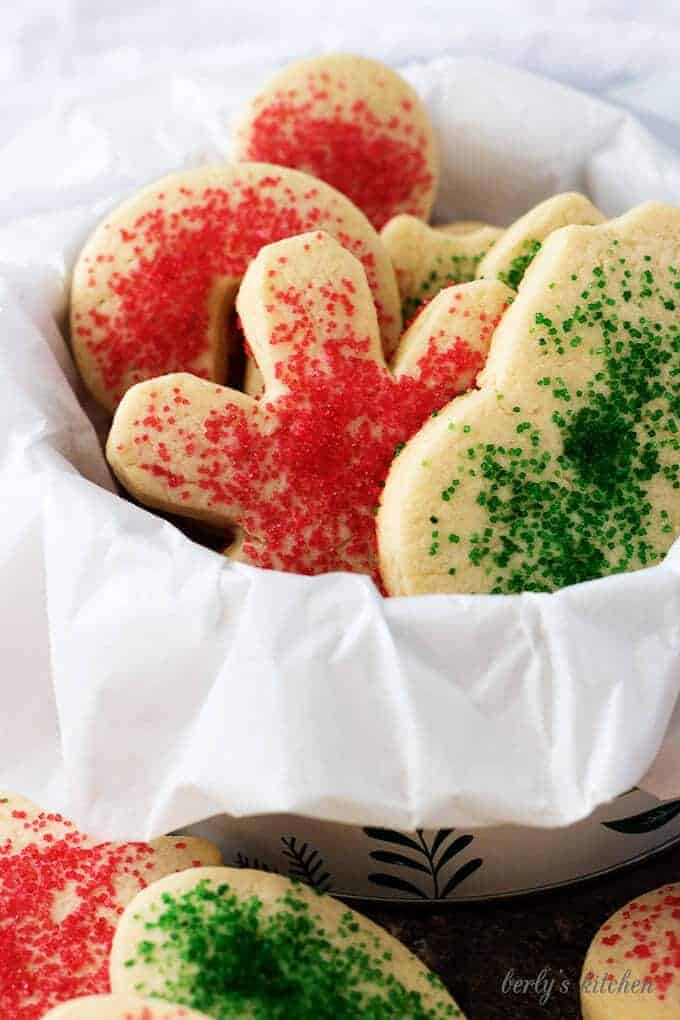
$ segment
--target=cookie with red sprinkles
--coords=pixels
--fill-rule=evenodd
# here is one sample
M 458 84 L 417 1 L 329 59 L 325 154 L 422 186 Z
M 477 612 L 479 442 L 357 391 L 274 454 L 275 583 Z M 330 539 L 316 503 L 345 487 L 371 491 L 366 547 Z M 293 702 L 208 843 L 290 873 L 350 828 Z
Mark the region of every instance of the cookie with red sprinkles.
M 584 963 L 580 988 L 583 1020 L 653 1020 L 680 1017 L 680 883 L 661 887 L 631 901 L 614 914 L 598 931 L 591 944 Z
M 239 283 L 250 262 L 264 245 L 309 230 L 324 229 L 360 260 L 368 279 L 386 352 L 393 351 L 401 331 L 399 300 L 393 268 L 379 238 L 362 213 L 346 197 L 323 182 L 295 170 L 257 163 L 184 170 L 149 185 L 110 213 L 87 240 L 74 269 L 71 299 L 71 344 L 83 381 L 98 402 L 112 411 L 129 386 L 149 378 L 175 371 L 188 371 L 200 377 L 223 383 L 226 378 L 229 352 L 237 337 L 231 315 Z
M 59 1006 L 45 1015 L 44 1020 L 209 1020 L 208 1016 L 182 1005 L 175 1005 L 154 999 L 144 999 L 132 994 L 93 996 L 82 997 Z
M 323 180 L 347 195 L 366 215 L 378 230 L 397 213 L 408 213 L 427 220 L 433 204 L 438 177 L 438 155 L 432 128 L 426 111 L 417 94 L 403 78 L 378 61 L 347 54 L 332 54 L 299 61 L 278 72 L 253 99 L 234 133 L 233 148 L 235 159 L 263 161 L 303 170 Z
M 127 903 L 149 883 L 174 872 L 201 865 L 220 863 L 220 854 L 213 845 L 204 840 L 186 837 L 165 837 L 149 843 L 100 843 L 78 831 L 72 823 L 58 814 L 42 811 L 24 798 L 6 794 L 0 797 L 0 1017 L 16 1020 L 40 1020 L 48 1009 L 78 996 L 108 993 L 108 957 L 118 919 Z
M 124 487 L 147 506 L 206 521 L 216 527 L 241 529 L 231 554 L 258 566 L 308 574 L 345 570 L 377 575 L 374 513 L 390 463 L 420 424 L 457 394 L 473 385 L 511 291 L 497 281 L 482 281 L 442 291 L 404 335 L 390 371 L 383 358 L 375 312 L 362 264 L 328 235 L 320 231 L 267 246 L 249 267 L 238 296 L 238 308 L 248 342 L 266 382 L 264 394 L 256 399 L 185 374 L 168 375 L 130 389 L 116 412 L 107 447 L 108 461 Z

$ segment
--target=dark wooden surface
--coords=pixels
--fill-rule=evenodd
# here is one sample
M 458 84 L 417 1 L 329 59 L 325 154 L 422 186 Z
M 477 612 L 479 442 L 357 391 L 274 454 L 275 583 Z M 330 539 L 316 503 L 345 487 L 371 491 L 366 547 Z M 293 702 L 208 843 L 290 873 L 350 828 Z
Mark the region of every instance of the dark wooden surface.
M 680 846 L 676 846 L 643 862 L 614 874 L 549 893 L 486 903 L 453 905 L 438 909 L 369 904 L 355 906 L 404 942 L 444 980 L 470 1020 L 576 1020 L 580 1015 L 578 1003 L 578 981 L 584 957 L 592 937 L 604 919 L 630 899 L 667 882 L 680 881 Z M 516 977 L 534 979 L 545 969 L 545 981 L 555 980 L 553 989 L 542 1005 L 534 991 L 518 995 L 503 992 L 504 977 L 512 968 Z

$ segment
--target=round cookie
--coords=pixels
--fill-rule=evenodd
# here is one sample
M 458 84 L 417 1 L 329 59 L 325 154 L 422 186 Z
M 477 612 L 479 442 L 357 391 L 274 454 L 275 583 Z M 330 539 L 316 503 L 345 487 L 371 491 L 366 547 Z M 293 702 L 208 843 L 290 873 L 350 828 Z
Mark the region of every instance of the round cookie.
M 136 995 L 88 996 L 72 1000 L 55 1008 L 45 1015 L 44 1020 L 211 1020 L 207 1015 L 180 1005 L 175 1005 L 154 999 L 143 999 Z
M 262 164 L 243 164 L 185 170 L 153 183 L 112 211 L 88 239 L 75 266 L 71 297 L 71 343 L 85 385 L 102 405 L 113 410 L 128 387 L 137 382 L 174 371 L 190 371 L 197 376 L 223 382 L 227 373 L 229 320 L 238 287 L 248 264 L 265 244 L 312 229 L 323 229 L 335 237 L 362 262 L 376 305 L 383 343 L 388 354 L 394 349 L 401 331 L 398 291 L 391 264 L 378 236 L 360 211 L 345 197 L 322 182 L 294 170 Z
M 433 204 L 438 176 L 438 158 L 431 124 L 422 103 L 410 85 L 388 67 L 372 59 L 345 54 L 333 54 L 307 59 L 290 65 L 274 76 L 251 102 L 234 134 L 233 148 L 235 159 L 256 160 L 300 169 L 323 180 L 347 195 L 379 230 L 392 215 L 402 212 L 428 219 Z
M 372 574 L 377 579 L 374 509 L 392 458 L 426 418 L 472 384 L 485 360 L 490 338 L 512 292 L 497 281 L 482 281 L 443 291 L 406 333 L 397 352 L 394 375 L 383 361 L 374 309 L 362 265 L 332 238 L 318 231 L 265 247 L 250 265 L 238 295 L 238 310 L 249 342 L 265 380 L 265 392 L 259 399 L 180 373 L 142 383 L 129 390 L 116 412 L 107 446 L 107 460 L 124 487 L 146 506 L 202 520 L 218 528 L 241 530 L 231 554 L 258 566 L 311 574 L 342 570 Z
M 476 274 L 478 278 L 498 279 L 517 290 L 528 267 L 546 239 L 553 231 L 568 225 L 595 225 L 604 221 L 604 217 L 586 197 L 577 192 L 559 194 L 540 203 L 515 222 L 505 231 L 503 236 L 479 263 Z
M 462 1014 L 440 981 L 409 951 L 385 931 L 332 898 L 277 875 L 245 869 L 204 868 L 189 876 L 172 876 L 147 889 L 130 904 L 121 918 L 111 953 L 111 984 L 115 991 L 137 990 L 195 1007 L 220 1020 L 252 1014 L 267 1020 L 308 1020 L 359 1020 L 362 1016 L 380 1020 L 445 1020 Z
M 402 306 L 402 315 L 405 322 L 409 322 L 423 303 L 431 299 L 444 287 L 473 280 L 480 261 L 503 232 L 500 228 L 472 223 L 450 224 L 442 228 L 432 228 L 415 217 L 403 214 L 392 218 L 381 231 L 381 239 L 390 256 L 396 275 Z
M 149 843 L 99 843 L 79 832 L 73 824 L 58 814 L 44 812 L 23 798 L 8 794 L 0 797 L 0 1016 L 19 1020 L 39 1020 L 49 1008 L 80 995 L 106 993 L 109 989 L 107 963 L 115 926 L 125 905 L 148 883 L 182 869 L 221 862 L 217 848 L 204 840 L 187 837 L 165 837 Z
M 680 1016 L 680 883 L 664 886 L 631 901 L 613 915 L 598 931 L 590 946 L 585 960 L 580 982 L 581 1008 L 584 1020 L 667 1020 Z
M 619 218 L 597 226 L 569 226 L 553 233 L 530 268 L 515 299 L 496 330 L 478 389 L 453 401 L 415 435 L 393 463 L 384 488 L 377 522 L 381 573 L 388 592 L 395 595 L 440 592 L 513 594 L 527 590 L 544 592 L 610 574 L 658 564 L 680 532 L 680 471 L 677 382 L 680 364 L 680 209 L 650 202 Z

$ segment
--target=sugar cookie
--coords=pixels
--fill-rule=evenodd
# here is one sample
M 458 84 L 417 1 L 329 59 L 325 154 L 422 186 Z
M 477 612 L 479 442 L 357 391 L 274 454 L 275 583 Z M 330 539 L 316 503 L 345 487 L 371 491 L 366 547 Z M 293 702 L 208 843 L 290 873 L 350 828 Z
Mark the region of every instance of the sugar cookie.
M 362 1016 L 380 1020 L 442 1020 L 463 1015 L 440 981 L 417 958 L 387 932 L 334 899 L 280 876 L 246 869 L 204 868 L 188 876 L 172 876 L 141 892 L 123 913 L 114 941 L 111 957 L 111 984 L 115 991 L 135 990 L 192 1006 L 222 1020 L 251 1015 L 274 1020 L 289 1016 L 301 1020 L 359 1020 Z
M 549 237 L 496 331 L 479 390 L 455 400 L 413 438 L 391 467 L 378 516 L 378 537 L 382 577 L 389 593 L 547 591 L 616 572 L 658 564 L 680 531 L 680 409 L 677 402 L 680 367 L 680 209 L 650 202 L 617 219 L 595 227 L 566 227 Z
M 345 194 L 361 209 L 378 230 L 390 217 L 402 211 L 427 219 L 433 203 L 438 175 L 438 157 L 429 117 L 415 91 L 394 71 L 377 61 L 354 55 L 332 54 L 299 61 L 277 73 L 251 102 L 232 139 L 235 159 L 257 160 L 303 170 L 323 180 Z
M 492 332 L 512 292 L 498 282 L 478 282 L 446 290 L 405 335 L 396 358 L 397 376 L 391 374 L 383 361 L 373 306 L 361 264 L 329 236 L 318 231 L 263 248 L 246 273 L 237 300 L 246 336 L 265 378 L 266 390 L 259 400 L 185 374 L 170 375 L 141 384 L 128 391 L 115 416 L 107 447 L 108 461 L 124 487 L 147 506 L 203 520 L 220 528 L 240 527 L 245 534 L 237 545 L 239 557 L 259 566 L 304 573 L 344 570 L 376 574 L 375 513 L 380 489 L 394 453 L 428 416 L 472 384 L 483 364 Z
M 447 234 L 458 235 L 474 232 L 483 228 L 488 228 L 497 230 L 499 235 L 503 232 L 503 228 L 493 227 L 483 221 L 473 220 L 459 220 L 433 226 L 434 230 Z
M 661 887 L 630 902 L 614 914 L 598 931 L 587 953 L 581 977 L 581 1007 L 584 1020 L 669 1020 L 680 1016 L 680 883 Z
M 491 279 L 497 278 L 515 289 L 519 286 L 526 270 L 548 236 L 555 230 L 568 225 L 595 225 L 603 222 L 604 217 L 584 195 L 575 192 L 556 195 L 540 203 L 515 222 L 505 231 L 503 236 L 480 262 L 477 268 L 477 277 Z
M 150 185 L 115 209 L 95 230 L 82 251 L 74 271 L 71 302 L 71 337 L 74 354 L 85 384 L 100 403 L 113 410 L 130 384 L 173 371 L 185 371 L 220 382 L 226 379 L 228 319 L 241 278 L 262 245 L 312 229 L 326 229 L 362 262 L 375 300 L 385 351 L 392 352 L 401 332 L 398 291 L 391 264 L 374 229 L 348 199 L 324 183 L 294 170 L 246 163 L 231 166 L 199 168 L 176 173 Z
M 423 304 L 430 300 L 444 287 L 473 280 L 478 262 L 491 245 L 503 233 L 502 229 L 477 221 L 457 221 L 431 228 L 415 217 L 403 214 L 392 218 L 382 230 L 381 237 L 394 266 L 401 299 L 402 319 L 408 325 Z M 242 390 L 249 395 L 259 395 L 263 388 L 263 379 L 252 358 L 247 358 Z M 442 241 L 438 234 L 452 235 L 459 239 L 456 243 Z
M 88 996 L 72 1000 L 55 1008 L 45 1015 L 44 1020 L 211 1020 L 206 1014 L 197 1012 L 185 1006 L 175 1005 L 155 999 L 143 999 L 135 995 Z
M 246 360 L 242 385 L 243 392 L 248 395 L 253 396 L 257 396 L 261 395 L 264 389 L 264 381 L 261 373 L 252 357 L 248 356 Z
M 450 224 L 443 228 L 432 228 L 415 217 L 403 214 L 392 218 L 381 231 L 381 238 L 394 266 L 402 305 L 402 315 L 405 322 L 410 321 L 421 305 L 434 296 L 443 288 L 453 283 L 463 283 L 474 279 L 479 262 L 503 232 L 500 228 L 485 225 L 467 224 Z
M 214 846 L 204 840 L 186 837 L 166 837 L 149 843 L 98 843 L 77 831 L 74 825 L 57 814 L 45 813 L 24 798 L 6 794 L 0 798 L 0 1017 L 16 1020 L 40 1020 L 48 1008 L 78 996 L 109 991 L 107 961 L 115 927 L 122 908 L 150 882 L 181 869 L 220 862 L 220 854 Z

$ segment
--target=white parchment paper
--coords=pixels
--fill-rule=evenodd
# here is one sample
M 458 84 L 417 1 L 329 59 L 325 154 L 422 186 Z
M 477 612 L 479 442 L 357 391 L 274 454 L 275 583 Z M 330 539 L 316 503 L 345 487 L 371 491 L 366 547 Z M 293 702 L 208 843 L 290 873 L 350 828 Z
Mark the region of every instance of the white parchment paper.
M 16 121 L 0 152 L 0 787 L 23 792 L 104 837 L 149 837 L 218 813 L 238 815 L 286 811 L 339 821 L 401 828 L 514 823 L 539 826 L 567 825 L 636 783 L 652 765 L 645 787 L 665 797 L 680 795 L 680 712 L 663 740 L 680 688 L 680 542 L 657 568 L 578 586 L 551 596 L 381 598 L 368 579 L 345 574 L 306 579 L 235 565 L 191 542 L 169 524 L 116 496 L 91 419 L 59 328 L 65 313 L 70 267 L 81 243 L 102 213 L 137 186 L 172 169 L 227 157 L 228 121 L 270 70 L 259 63 L 204 59 L 194 68 L 157 59 L 153 74 L 127 66 L 118 87 L 91 68 L 43 97 L 39 115 Z M 444 161 L 437 217 L 508 222 L 536 201 L 563 189 L 581 188 L 611 215 L 647 198 L 680 202 L 680 158 L 620 110 L 554 83 L 481 60 L 444 58 L 404 69 L 432 110 Z

